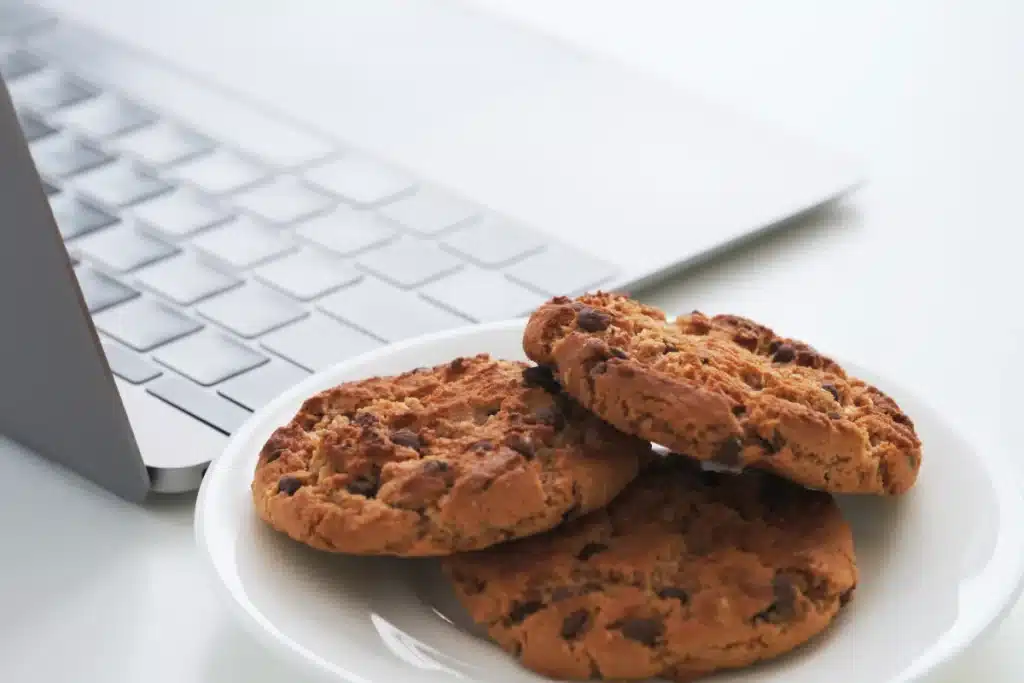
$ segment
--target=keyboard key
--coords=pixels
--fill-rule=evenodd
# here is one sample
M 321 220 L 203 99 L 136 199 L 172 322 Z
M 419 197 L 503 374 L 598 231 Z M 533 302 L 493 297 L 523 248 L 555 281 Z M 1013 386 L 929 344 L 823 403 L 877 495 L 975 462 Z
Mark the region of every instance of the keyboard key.
M 170 173 L 176 178 L 189 183 L 207 193 L 213 195 L 227 194 L 257 183 L 266 177 L 267 171 L 255 162 L 225 150 L 218 150 L 183 162 L 175 167 Z
M 237 430 L 247 420 L 251 413 L 245 409 L 191 383 L 184 379 L 171 375 L 164 375 L 147 386 L 148 392 L 227 435 Z
M 8 83 L 41 70 L 44 65 L 40 60 L 20 50 L 0 50 L 0 76 Z
M 132 298 L 138 296 L 138 292 L 125 285 L 90 268 L 83 266 L 78 266 L 75 270 L 79 287 L 90 313 L 95 313 Z
M 309 249 L 303 249 L 295 253 L 261 266 L 254 271 L 255 276 L 260 280 L 300 300 L 312 300 L 344 285 L 351 284 L 359 280 L 362 275 L 340 260 L 323 253 Z
M 144 226 L 171 240 L 178 240 L 206 228 L 228 219 L 231 214 L 212 200 L 189 188 L 181 187 L 165 193 L 135 206 L 132 210 L 132 215 Z
M 279 178 L 243 191 L 234 197 L 234 205 L 271 223 L 288 224 L 324 211 L 330 208 L 334 202 L 330 197 L 293 178 Z
M 213 149 L 214 143 L 207 138 L 195 132 L 169 122 L 159 122 L 153 125 L 138 129 L 119 137 L 114 144 L 118 150 L 152 167 L 161 168 L 175 164 Z
M 384 243 L 398 235 L 397 230 L 380 217 L 370 212 L 352 210 L 346 207 L 341 207 L 330 213 L 316 218 L 301 225 L 296 231 L 298 235 L 339 255 L 350 255 Z
M 56 133 L 57 129 L 51 126 L 38 117 L 30 113 L 23 111 L 18 111 L 18 117 L 21 128 L 26 141 L 30 143 Z
M 340 290 L 323 299 L 319 304 L 320 309 L 338 319 L 388 342 L 393 342 L 427 333 L 439 331 L 467 324 L 467 321 L 424 300 L 413 293 L 402 291 L 368 276 L 358 283 Z
M 267 361 L 266 357 L 228 338 L 220 333 L 205 330 L 166 345 L 153 355 L 156 361 L 205 386 L 210 386 L 255 367 Z
M 357 262 L 361 267 L 402 287 L 413 287 L 453 271 L 460 267 L 461 263 L 456 257 L 442 250 L 432 243 L 413 238 L 405 238 L 358 256 Z
M 259 223 L 249 217 L 241 216 L 207 231 L 192 240 L 192 244 L 204 255 L 237 269 L 245 269 L 291 250 L 295 247 L 282 231 Z
M 137 351 L 146 352 L 163 344 L 200 329 L 202 325 L 163 305 L 144 298 L 137 298 L 126 303 L 104 310 L 93 317 L 98 329 Z
M 250 410 L 255 411 L 260 409 L 285 391 L 304 379 L 309 375 L 307 371 L 285 361 L 275 359 L 243 374 L 229 379 L 219 386 L 218 392 L 226 398 Z
M 78 177 L 75 182 L 77 189 L 104 206 L 115 207 L 124 207 L 157 195 L 170 189 L 170 184 L 154 176 L 150 175 L 132 163 L 120 161 L 103 166 Z
M 109 162 L 112 158 L 95 147 L 90 146 L 68 135 L 51 135 L 32 144 L 30 150 L 37 169 L 41 175 L 53 178 L 66 178 Z
M 26 107 L 38 112 L 51 112 L 86 100 L 95 96 L 99 92 L 92 87 L 67 75 L 51 70 L 46 70 L 28 76 L 10 84 L 9 90 L 13 101 L 20 107 Z
M 241 280 L 235 276 L 218 271 L 200 262 L 192 254 L 183 254 L 173 258 L 167 259 L 136 272 L 136 281 L 141 285 L 181 305 L 186 306 L 240 284 Z
M 68 194 L 64 193 L 51 198 L 50 203 L 51 209 L 59 229 L 64 239 L 69 240 L 88 233 L 113 224 L 117 221 L 113 216 Z
M 506 271 L 513 280 L 551 296 L 579 294 L 608 280 L 617 273 L 614 267 L 580 252 L 553 244 L 543 251 L 509 267 Z
M 465 268 L 454 274 L 426 285 L 420 291 L 421 295 L 474 321 L 489 322 L 520 317 L 541 305 L 548 297 L 538 294 L 512 282 L 500 273 L 474 268 Z
M 104 95 L 64 110 L 56 118 L 59 123 L 91 139 L 103 139 L 116 136 L 155 121 L 156 116 L 134 104 L 112 95 Z
M 414 190 L 415 186 L 413 179 L 404 172 L 360 155 L 353 154 L 326 163 L 305 171 L 305 178 L 315 185 L 335 194 L 356 207 L 364 208 L 385 203 Z
M 178 249 L 149 236 L 128 225 L 124 224 L 87 235 L 74 242 L 74 249 L 78 254 L 98 262 L 110 270 L 117 272 L 127 272 L 177 253 Z
M 327 368 L 339 362 L 379 347 L 380 342 L 357 330 L 318 314 L 313 314 L 301 321 L 268 334 L 263 340 L 262 347 L 312 372 Z
M 294 302 L 281 294 L 256 284 L 248 284 L 202 303 L 196 310 L 200 315 L 221 325 L 241 336 L 248 338 L 253 338 L 305 316 L 306 312 Z
M 539 250 L 544 244 L 540 237 L 534 233 L 493 216 L 487 216 L 481 220 L 447 234 L 441 241 L 449 249 L 478 264 L 487 267 L 492 267 L 510 263 L 532 252 Z
M 162 374 L 160 370 L 141 356 L 121 345 L 109 340 L 103 340 L 102 342 L 106 358 L 111 371 L 119 377 L 133 384 L 141 384 L 155 378 Z
M 407 196 L 385 205 L 378 210 L 380 214 L 396 222 L 404 228 L 425 236 L 431 236 L 445 230 L 472 221 L 479 213 L 472 205 L 436 190 L 421 188 L 414 194 Z

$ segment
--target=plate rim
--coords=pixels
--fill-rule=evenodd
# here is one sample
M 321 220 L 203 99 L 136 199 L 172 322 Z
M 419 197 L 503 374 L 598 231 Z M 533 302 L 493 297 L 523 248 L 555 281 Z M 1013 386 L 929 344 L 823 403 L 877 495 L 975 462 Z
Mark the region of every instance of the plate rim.
M 481 324 L 470 324 L 411 338 L 357 355 L 314 373 L 278 396 L 252 415 L 229 439 L 219 457 L 211 464 L 197 494 L 193 526 L 195 541 L 202 556 L 205 572 L 217 590 L 218 595 L 239 624 L 257 640 L 276 652 L 286 653 L 293 664 L 317 678 L 348 683 L 379 683 L 330 663 L 279 631 L 241 592 L 241 587 L 232 585 L 212 550 L 207 517 L 214 484 L 227 464 L 242 456 L 240 452 L 253 433 L 264 427 L 267 419 L 288 404 L 299 402 L 316 391 L 326 378 L 342 374 L 350 367 L 362 365 L 414 347 L 429 345 L 456 337 L 517 330 L 525 328 L 526 319 L 514 319 Z M 944 645 L 937 641 L 924 652 L 919 660 L 895 677 L 881 683 L 918 683 L 947 668 L 974 643 L 994 630 L 1014 607 L 1024 591 L 1024 553 L 1016 553 L 1016 562 L 1004 560 L 1007 569 L 998 599 L 955 640 Z M 1001 518 L 1008 518 L 1007 507 L 1024 517 L 1024 489 L 1004 449 L 974 448 L 996 495 Z M 923 405 L 938 417 L 943 416 L 927 402 L 898 384 L 888 383 L 887 392 Z M 947 428 L 965 443 L 970 444 L 952 424 L 944 421 Z M 998 538 L 1005 535 L 1006 524 L 1000 524 Z

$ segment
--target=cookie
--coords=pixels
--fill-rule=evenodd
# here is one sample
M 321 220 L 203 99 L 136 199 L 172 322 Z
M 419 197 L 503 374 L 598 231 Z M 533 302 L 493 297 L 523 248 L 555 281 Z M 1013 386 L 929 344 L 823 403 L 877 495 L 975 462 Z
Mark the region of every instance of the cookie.
M 357 554 L 427 556 L 483 548 L 495 543 L 544 531 L 565 520 L 605 505 L 636 476 L 640 459 L 649 455 L 651 444 L 621 433 L 584 410 L 561 391 L 548 371 L 522 363 L 497 360 L 484 355 L 456 359 L 448 365 L 343 384 L 308 399 L 290 422 L 276 430 L 261 450 L 251 489 L 258 515 L 275 529 L 317 549 Z
M 603 679 L 630 680 L 657 677 L 684 682 L 718 670 L 744 667 L 788 652 L 825 630 L 852 596 L 858 577 L 851 531 L 830 494 L 807 489 L 764 472 L 749 470 L 739 475 L 702 470 L 695 460 L 682 456 L 669 456 L 646 471 L 606 508 L 564 525 L 548 533 L 481 551 L 448 557 L 442 562 L 460 602 L 491 638 L 528 668 L 557 680 Z
M 772 330 L 740 317 L 690 314 L 669 325 L 661 311 L 618 295 L 599 293 L 574 299 L 555 298 L 532 314 L 524 334 L 524 349 L 530 358 L 553 369 L 567 392 L 600 417 L 624 431 L 702 460 L 737 469 L 749 466 L 763 468 L 810 487 L 838 493 L 900 494 L 914 486 L 921 463 L 921 444 L 912 422 L 891 398 L 869 384 L 850 376 L 836 363 L 804 343 L 777 336 Z

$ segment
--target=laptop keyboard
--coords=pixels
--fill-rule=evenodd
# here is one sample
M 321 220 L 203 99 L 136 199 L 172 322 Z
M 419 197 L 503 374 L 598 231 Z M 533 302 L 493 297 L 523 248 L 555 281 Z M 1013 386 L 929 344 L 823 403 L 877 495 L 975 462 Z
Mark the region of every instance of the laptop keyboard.
M 203 86 L 83 29 L 58 22 L 33 8 L 0 11 L 0 73 L 9 87 L 27 140 L 113 373 L 223 433 L 231 433 L 254 411 L 312 372 L 387 343 L 467 324 L 521 316 L 552 295 L 576 293 L 608 281 L 616 274 L 614 268 L 483 209 L 379 159 L 323 138 Z

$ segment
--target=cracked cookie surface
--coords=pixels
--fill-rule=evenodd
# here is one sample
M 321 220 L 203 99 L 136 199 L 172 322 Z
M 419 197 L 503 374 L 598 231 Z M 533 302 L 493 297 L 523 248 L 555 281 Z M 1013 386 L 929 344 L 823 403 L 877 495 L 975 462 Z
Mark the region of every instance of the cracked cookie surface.
M 670 454 L 649 467 L 607 507 L 544 534 L 479 551 L 444 558 L 444 566 L 459 599 L 474 620 L 486 628 L 491 638 L 532 670 L 555 679 L 642 679 L 656 677 L 685 682 L 718 670 L 743 667 L 790 651 L 824 630 L 852 597 L 857 580 L 852 534 L 830 494 L 809 490 L 755 469 L 737 475 L 707 471 L 690 458 Z
M 563 297 L 550 300 L 531 316 L 524 335 L 524 350 L 533 361 L 552 367 L 567 392 L 587 408 L 620 429 L 688 455 L 735 469 L 750 466 L 766 469 L 809 487 L 840 493 L 900 494 L 914 486 L 921 463 L 921 444 L 910 418 L 882 391 L 846 373 L 841 366 L 804 343 L 779 336 L 766 327 L 737 316 L 686 315 L 669 324 L 661 311 L 619 295 L 596 293 L 571 300 Z
M 636 476 L 639 461 L 650 453 L 649 443 L 623 434 L 579 407 L 544 368 L 478 355 L 441 366 L 343 384 L 307 399 L 290 423 L 277 429 L 261 449 L 251 488 L 257 514 L 272 527 L 314 548 L 345 553 L 426 556 L 476 549 L 549 529 L 561 522 L 605 505 Z

